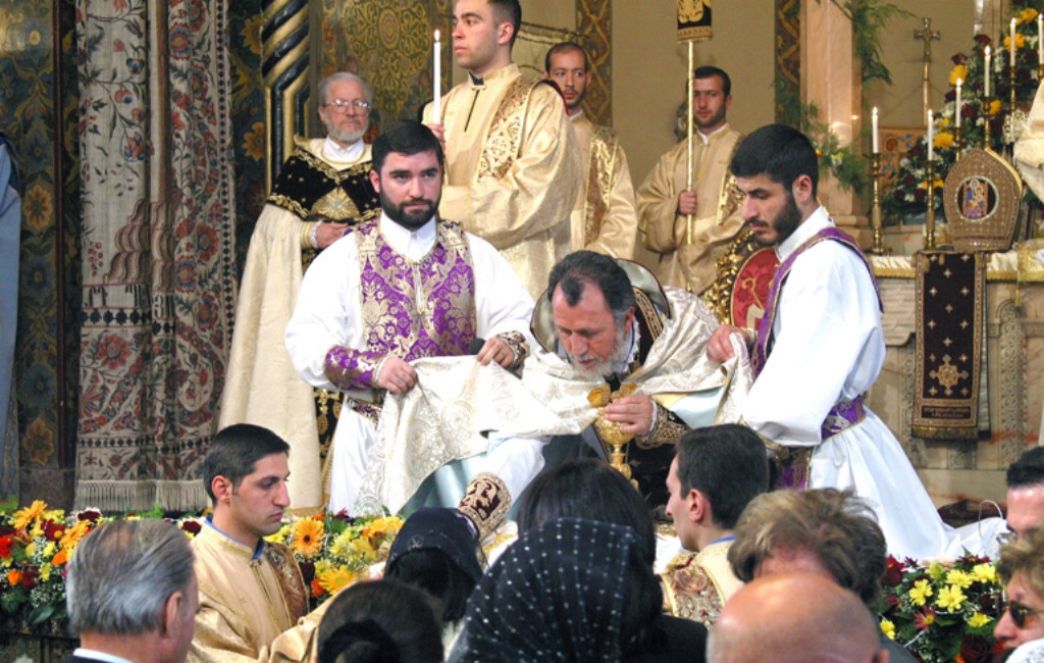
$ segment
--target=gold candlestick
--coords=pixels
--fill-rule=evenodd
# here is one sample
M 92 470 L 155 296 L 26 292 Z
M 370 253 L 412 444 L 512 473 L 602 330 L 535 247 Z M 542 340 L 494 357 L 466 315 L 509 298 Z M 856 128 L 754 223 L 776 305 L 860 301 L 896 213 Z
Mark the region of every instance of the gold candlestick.
M 955 136 L 954 140 L 955 158 L 958 161 L 961 157 L 963 152 L 962 137 L 961 127 L 959 124 L 955 126 Z M 960 109 L 958 108 L 957 112 L 959 113 Z
M 927 174 L 928 178 L 927 193 L 926 225 L 925 229 L 926 233 L 924 248 L 930 250 L 936 249 L 935 230 L 934 187 L 935 171 L 933 160 L 929 160 L 927 166 Z
M 1009 66 L 1009 79 L 1011 88 L 1010 93 L 1010 112 L 1014 113 L 1016 109 L 1016 88 L 1017 72 L 1015 66 Z
M 873 245 L 870 252 L 875 255 L 882 255 L 886 252 L 883 242 L 883 229 L 881 209 L 880 188 L 881 162 L 881 157 L 880 153 L 872 153 L 871 158 L 872 206 L 871 213 L 871 224 L 873 232 Z

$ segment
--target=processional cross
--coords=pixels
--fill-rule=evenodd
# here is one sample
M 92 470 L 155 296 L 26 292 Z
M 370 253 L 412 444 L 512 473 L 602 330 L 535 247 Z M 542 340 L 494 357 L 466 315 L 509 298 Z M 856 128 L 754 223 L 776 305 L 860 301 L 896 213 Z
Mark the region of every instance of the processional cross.
M 931 42 L 935 40 L 940 40 L 941 36 L 940 31 L 931 29 L 931 18 L 927 17 L 922 17 L 922 29 L 913 31 L 913 36 L 915 40 L 921 40 L 924 42 L 923 55 L 923 66 L 922 87 L 923 91 L 922 100 L 923 105 L 922 110 L 923 119 L 927 122 L 927 114 L 930 107 L 929 102 L 929 93 L 930 87 L 929 74 L 931 59 Z

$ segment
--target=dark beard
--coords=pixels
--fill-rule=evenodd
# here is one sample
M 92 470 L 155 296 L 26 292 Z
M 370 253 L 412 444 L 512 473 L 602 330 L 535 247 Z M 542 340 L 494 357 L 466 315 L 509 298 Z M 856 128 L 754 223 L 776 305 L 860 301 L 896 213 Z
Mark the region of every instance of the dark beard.
M 788 192 L 786 205 L 769 225 L 777 232 L 777 240 L 763 245 L 768 246 L 777 246 L 785 241 L 796 229 L 802 220 L 802 216 L 801 212 L 797 206 L 792 193 Z
M 391 220 L 410 231 L 414 231 L 422 227 L 433 217 L 441 199 L 433 201 L 425 199 L 419 199 L 404 201 L 400 206 L 394 206 L 386 198 L 383 192 L 381 192 L 380 199 L 382 210 Z M 407 212 L 405 206 L 422 202 L 425 203 L 425 208 L 420 212 Z

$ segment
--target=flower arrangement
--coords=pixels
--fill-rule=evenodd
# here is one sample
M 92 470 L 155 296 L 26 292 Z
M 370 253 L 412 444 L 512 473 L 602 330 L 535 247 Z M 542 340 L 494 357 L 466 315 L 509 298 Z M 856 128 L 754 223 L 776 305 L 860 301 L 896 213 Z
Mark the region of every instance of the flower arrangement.
M 933 562 L 920 564 L 911 560 L 901 562 L 890 556 L 882 584 L 884 591 L 880 625 L 885 635 L 901 644 L 926 663 L 957 661 L 964 663 L 987 663 L 996 649 L 992 632 L 1001 613 L 1002 589 L 994 566 L 987 558 L 967 555 L 951 562 Z
M 37 500 L 27 507 L 11 512 L 0 512 L 0 623 L 13 630 L 59 634 L 66 616 L 65 583 L 68 563 L 77 545 L 97 527 L 115 518 L 103 516 L 99 509 L 85 509 L 67 516 L 64 511 L 49 509 L 45 502 Z M 289 519 L 278 532 L 266 539 L 289 545 L 311 590 L 313 607 L 324 601 L 348 584 L 369 576 L 370 567 L 387 559 L 391 544 L 403 523 L 398 516 L 372 516 L 352 518 L 342 512 Z M 203 517 L 188 516 L 176 519 L 165 518 L 180 528 L 189 539 L 193 538 L 203 527 Z M 164 518 L 163 512 L 158 508 L 146 513 L 125 515 L 125 519 Z
M 1001 45 L 993 44 L 989 36 L 982 34 L 974 36 L 974 44 L 969 51 L 955 54 L 951 57 L 952 67 L 948 79 L 950 87 L 944 97 L 944 103 L 935 116 L 933 146 L 935 150 L 936 211 L 942 211 L 942 182 L 957 159 L 959 147 L 956 143 L 956 83 L 962 80 L 962 93 L 960 138 L 965 147 L 983 147 L 986 122 L 990 124 L 991 148 L 1000 153 L 1005 144 L 1014 142 L 1016 128 L 1011 121 L 1010 35 L 1005 31 Z M 885 213 L 891 216 L 903 216 L 925 212 L 927 205 L 927 140 L 923 137 L 900 161 L 893 188 L 884 194 L 882 202 Z M 1037 8 L 1018 6 L 1026 3 L 1013 2 L 1013 17 L 1016 21 L 1016 37 L 1015 88 L 1017 104 L 1025 105 L 1033 100 L 1039 83 L 1037 60 L 1038 37 L 1036 28 Z M 992 60 L 991 97 L 988 108 L 984 104 L 984 49 L 988 46 L 994 49 Z M 1036 198 L 1027 190 L 1026 198 L 1032 201 Z
M 387 560 L 391 544 L 404 522 L 399 516 L 368 516 L 352 518 L 343 511 L 337 514 L 321 513 L 291 521 L 265 540 L 282 543 L 290 547 L 301 569 L 305 582 L 309 585 L 313 606 L 320 604 L 346 586 L 360 579 L 370 577 L 370 567 Z

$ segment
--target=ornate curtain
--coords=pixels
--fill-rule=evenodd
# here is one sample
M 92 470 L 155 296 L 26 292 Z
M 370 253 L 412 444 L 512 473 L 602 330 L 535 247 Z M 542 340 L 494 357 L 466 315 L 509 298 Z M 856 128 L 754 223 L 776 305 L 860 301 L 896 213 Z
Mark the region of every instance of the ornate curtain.
M 231 334 L 235 293 L 234 200 L 229 111 L 231 85 L 227 55 L 227 0 L 111 0 L 104 2 L 77 0 L 77 42 L 81 104 L 83 307 L 82 313 L 76 504 L 119 510 L 148 508 L 157 503 L 168 509 L 190 509 L 205 503 L 199 467 L 214 428 Z

